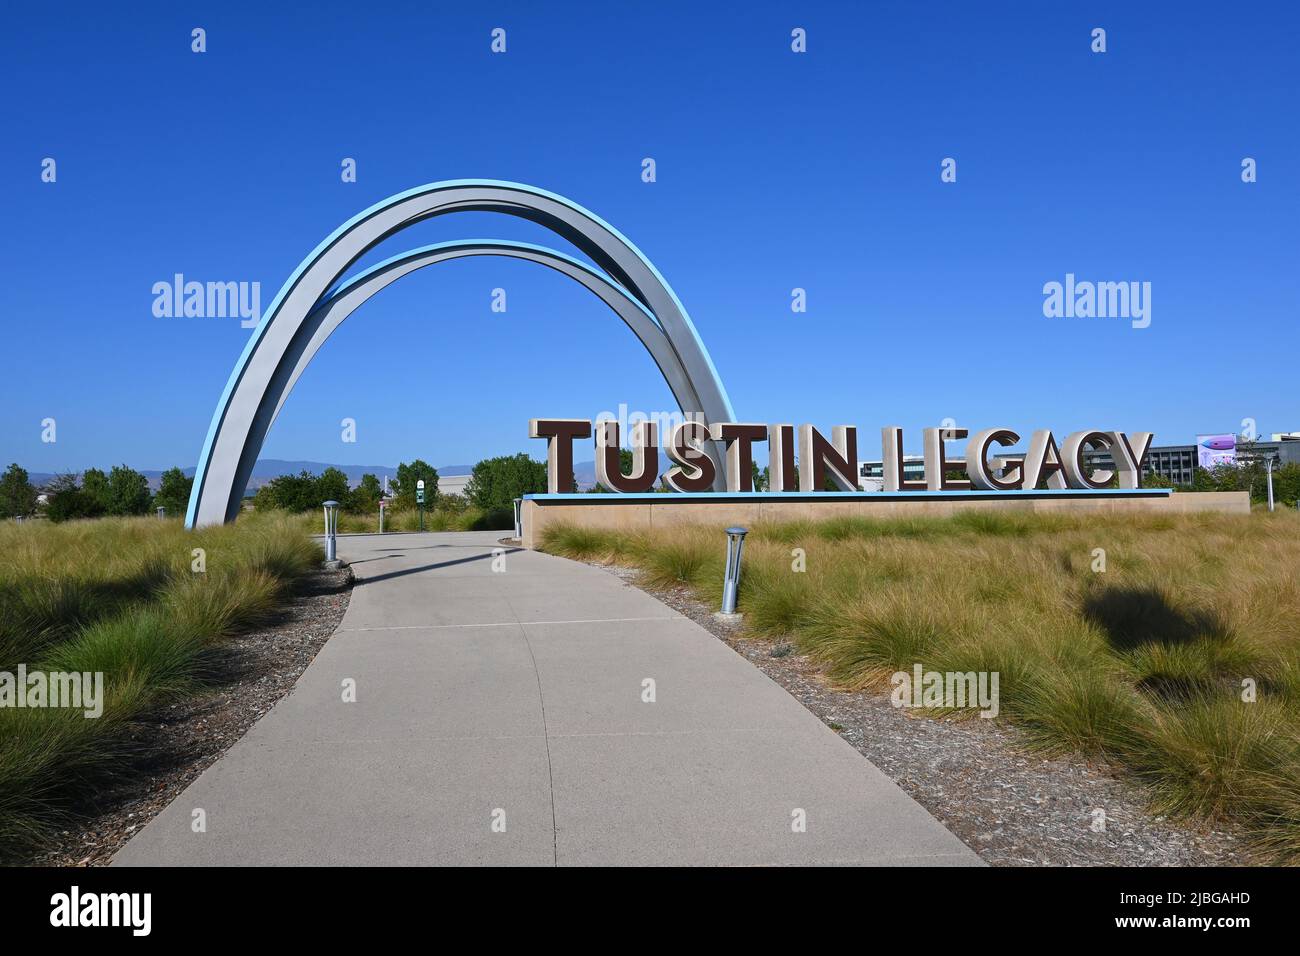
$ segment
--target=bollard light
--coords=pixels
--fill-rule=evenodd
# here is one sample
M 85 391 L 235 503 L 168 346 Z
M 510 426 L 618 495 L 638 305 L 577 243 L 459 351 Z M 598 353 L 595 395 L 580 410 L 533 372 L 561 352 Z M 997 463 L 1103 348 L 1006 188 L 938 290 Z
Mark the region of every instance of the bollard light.
M 327 500 L 323 504 L 325 518 L 326 562 L 333 562 L 337 560 L 336 553 L 336 539 L 339 502 L 335 500 Z
M 725 531 L 728 537 L 722 609 L 722 614 L 735 614 L 743 544 L 747 529 L 740 527 L 730 527 Z
M 522 539 L 521 510 L 522 506 L 522 498 L 513 498 L 514 525 L 514 537 L 517 539 Z

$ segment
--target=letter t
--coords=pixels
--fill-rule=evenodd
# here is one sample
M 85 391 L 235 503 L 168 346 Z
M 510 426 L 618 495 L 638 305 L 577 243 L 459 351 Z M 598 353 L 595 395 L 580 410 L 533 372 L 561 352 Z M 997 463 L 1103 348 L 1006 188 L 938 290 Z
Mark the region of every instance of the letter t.
M 547 456 L 547 493 L 571 493 L 576 491 L 573 473 L 573 440 L 579 438 L 589 438 L 591 434 L 591 420 L 573 419 L 530 419 L 529 432 L 531 438 L 546 438 L 548 443 Z

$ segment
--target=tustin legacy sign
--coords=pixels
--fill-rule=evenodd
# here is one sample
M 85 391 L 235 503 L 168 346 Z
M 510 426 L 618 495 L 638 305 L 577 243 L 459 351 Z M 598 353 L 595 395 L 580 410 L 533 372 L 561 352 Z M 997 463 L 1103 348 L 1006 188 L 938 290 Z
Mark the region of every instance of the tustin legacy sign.
M 1070 433 L 1059 447 L 1050 430 L 1033 431 L 1023 459 L 1000 458 L 995 449 L 1012 447 L 1022 439 L 1009 428 L 988 428 L 970 435 L 966 428 L 924 428 L 924 479 L 905 478 L 902 428 L 888 427 L 881 429 L 884 491 L 999 491 L 1047 489 L 1102 489 L 1117 476 L 1119 488 L 1137 489 L 1153 436 L 1152 432 L 1084 431 Z M 671 465 L 661 476 L 667 486 L 677 492 L 705 492 L 715 487 L 718 466 L 710 453 L 709 444 L 722 453 L 726 492 L 752 492 L 753 444 L 766 441 L 768 449 L 769 489 L 774 492 L 815 492 L 824 488 L 828 480 L 843 491 L 858 491 L 857 427 L 835 425 L 829 439 L 810 424 L 797 427 L 798 462 L 810 465 L 796 470 L 796 426 L 789 424 L 705 423 L 689 420 L 673 426 L 663 447 Z M 601 421 L 595 433 L 596 481 L 616 493 L 652 492 L 660 477 L 657 426 L 653 421 L 638 422 L 632 430 L 632 474 L 621 473 L 619 422 Z M 576 492 L 572 474 L 574 441 L 592 437 L 592 421 L 584 419 L 531 419 L 529 436 L 548 440 L 548 493 Z M 1115 469 L 1091 469 L 1085 461 L 1086 449 L 1110 451 Z M 944 441 L 969 438 L 964 457 L 947 458 Z M 951 475 L 964 470 L 965 478 Z

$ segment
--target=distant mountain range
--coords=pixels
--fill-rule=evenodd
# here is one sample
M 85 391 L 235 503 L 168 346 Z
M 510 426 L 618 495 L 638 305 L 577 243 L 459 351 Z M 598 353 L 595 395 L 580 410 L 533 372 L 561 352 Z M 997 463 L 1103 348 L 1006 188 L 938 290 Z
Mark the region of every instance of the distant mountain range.
M 579 490 L 585 491 L 592 487 L 596 484 L 595 469 L 595 462 L 593 461 L 575 462 L 573 468 L 574 478 Z
M 248 494 L 253 492 L 276 477 L 300 473 L 305 470 L 318 475 L 327 468 L 334 467 L 345 473 L 354 487 L 364 474 L 374 474 L 382 482 L 385 474 L 394 479 L 397 469 L 395 465 L 346 465 L 304 460 L 258 459 L 248 485 Z M 574 473 L 579 487 L 585 489 L 595 484 L 594 461 L 575 462 Z M 463 476 L 472 473 L 473 465 L 454 464 L 442 466 L 436 466 L 439 476 Z M 58 476 L 53 473 L 31 472 L 28 479 L 38 487 L 42 487 Z M 140 470 L 148 480 L 151 490 L 157 490 L 163 472 L 159 470 Z M 187 476 L 193 476 L 195 468 L 182 469 Z

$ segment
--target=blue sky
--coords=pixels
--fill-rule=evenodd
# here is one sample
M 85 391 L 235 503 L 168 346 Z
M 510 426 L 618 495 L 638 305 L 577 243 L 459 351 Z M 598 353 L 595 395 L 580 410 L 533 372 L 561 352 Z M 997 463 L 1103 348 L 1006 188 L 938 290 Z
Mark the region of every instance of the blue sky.
M 0 35 L 0 197 L 4 350 L 0 357 L 0 458 L 36 470 L 194 465 L 219 394 L 250 333 L 233 318 L 155 318 L 151 287 L 178 272 L 193 280 L 261 282 L 264 307 L 302 258 L 348 217 L 386 196 L 425 182 L 466 177 L 518 180 L 566 195 L 614 224 L 650 257 L 690 311 L 742 420 L 858 424 L 862 457 L 876 457 L 880 426 L 904 425 L 909 453 L 920 450 L 919 428 L 950 418 L 967 427 L 1154 430 L 1159 445 L 1257 422 L 1260 432 L 1300 429 L 1294 360 L 1300 340 L 1297 12 L 1291 4 L 1252 5 L 1248 11 L 1186 3 L 474 3 L 312 3 L 310 15 L 226 2 L 12 7 Z M 560 275 L 527 263 L 482 259 L 445 264 L 405 278 L 364 306 L 336 334 L 300 382 L 267 440 L 263 456 L 385 465 L 418 457 L 443 465 L 543 447 L 527 438 L 527 418 L 673 409 L 671 395 L 637 341 L 595 298 Z M 1042 285 L 1070 273 L 1082 280 L 1151 282 L 1151 327 L 1135 330 L 1126 319 L 1044 318 Z M 535 225 L 480 213 L 442 217 L 389 238 L 365 263 L 427 242 L 489 236 L 571 248 Z M 792 28 L 807 29 L 808 53 L 790 51 Z M 342 158 L 357 159 L 358 182 L 340 182 Z M 1092 28 L 1107 29 L 1107 53 L 1090 52 Z M 1258 183 L 1241 182 L 1242 158 L 1257 159 Z M 207 53 L 190 52 L 193 27 L 207 29 Z M 506 29 L 507 53 L 489 51 L 492 28 Z M 790 311 L 792 288 L 807 289 L 807 313 Z M 490 311 L 494 287 L 507 289 L 507 313 Z M 43 158 L 57 160 L 57 182 L 40 182 Z M 943 158 L 957 160 L 957 182 L 940 182 Z M 357 420 L 357 442 L 341 441 L 342 418 Z M 41 442 L 42 419 L 57 420 L 57 442 Z M 656 160 L 657 182 L 641 182 L 642 158 Z

